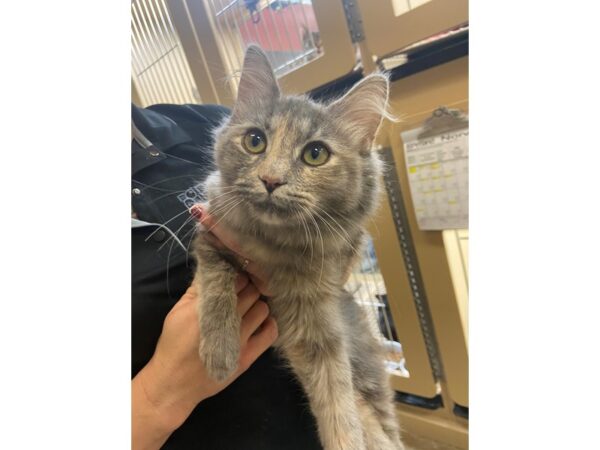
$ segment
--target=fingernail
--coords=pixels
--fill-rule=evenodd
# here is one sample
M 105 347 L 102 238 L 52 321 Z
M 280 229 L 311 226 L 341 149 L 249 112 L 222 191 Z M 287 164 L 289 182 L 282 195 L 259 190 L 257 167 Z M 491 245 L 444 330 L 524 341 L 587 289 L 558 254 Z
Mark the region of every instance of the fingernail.
M 203 213 L 202 207 L 199 205 L 193 205 L 189 210 L 190 214 L 193 215 L 196 219 L 200 221 L 202 219 Z

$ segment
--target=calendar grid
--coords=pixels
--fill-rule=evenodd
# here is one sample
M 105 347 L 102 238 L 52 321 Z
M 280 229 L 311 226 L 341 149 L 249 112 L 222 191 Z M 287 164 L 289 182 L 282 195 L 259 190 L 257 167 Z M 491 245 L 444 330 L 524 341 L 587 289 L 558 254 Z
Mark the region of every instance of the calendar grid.
M 468 228 L 468 129 L 463 129 L 434 136 L 423 139 L 419 139 L 421 128 L 401 133 L 404 143 L 406 163 L 410 188 L 418 224 L 420 229 L 427 230 L 435 230 L 459 228 Z

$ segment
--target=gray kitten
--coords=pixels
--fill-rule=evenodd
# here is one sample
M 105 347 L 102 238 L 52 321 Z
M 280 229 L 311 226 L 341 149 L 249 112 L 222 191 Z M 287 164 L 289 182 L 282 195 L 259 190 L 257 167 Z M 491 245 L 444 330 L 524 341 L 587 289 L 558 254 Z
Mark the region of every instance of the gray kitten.
M 343 287 L 360 250 L 365 233 L 364 224 L 375 208 L 381 173 L 381 164 L 371 146 L 386 109 L 388 94 L 388 79 L 382 75 L 370 75 L 360 82 L 342 98 L 328 105 L 318 104 L 305 97 L 281 95 L 272 69 L 264 53 L 258 47 L 250 47 L 246 54 L 236 102 L 231 116 L 216 132 L 215 156 L 218 170 L 210 176 L 207 187 L 210 213 L 236 233 L 246 252 L 269 273 L 270 311 L 278 325 L 279 337 L 275 345 L 288 362 L 304 388 L 317 423 L 320 439 L 325 450 L 403 449 L 381 346 L 370 330 L 361 308 Z M 214 248 L 206 237 L 207 230 L 200 230 L 193 246 L 199 269 L 195 280 L 202 295 L 199 304 L 200 327 L 203 337 L 199 353 L 210 375 L 219 381 L 228 377 L 236 367 L 239 355 L 239 318 L 234 283 L 240 263 L 230 254 Z

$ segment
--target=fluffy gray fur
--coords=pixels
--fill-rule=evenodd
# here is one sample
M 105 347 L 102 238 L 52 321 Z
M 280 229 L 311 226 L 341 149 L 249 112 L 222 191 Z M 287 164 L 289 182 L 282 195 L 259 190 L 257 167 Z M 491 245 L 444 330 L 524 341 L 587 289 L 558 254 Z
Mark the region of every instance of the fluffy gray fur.
M 316 103 L 303 96 L 282 96 L 265 54 L 258 47 L 250 47 L 246 54 L 236 102 L 232 114 L 216 132 L 215 156 L 218 170 L 210 176 L 207 186 L 209 209 L 213 216 L 235 232 L 247 253 L 269 273 L 270 310 L 278 325 L 279 337 L 275 345 L 288 362 L 304 388 L 317 423 L 320 438 L 325 450 L 403 449 L 381 346 L 372 334 L 360 307 L 344 289 L 344 284 L 361 249 L 365 233 L 364 224 L 376 207 L 382 166 L 371 146 L 386 109 L 388 94 L 388 79 L 379 74 L 366 77 L 342 98 L 328 105 Z M 232 256 L 211 246 L 206 237 L 207 230 L 200 230 L 193 246 L 199 269 L 195 280 L 202 294 L 199 304 L 200 325 L 203 338 L 199 352 L 210 375 L 223 380 L 235 370 L 239 356 L 239 328 L 234 281 L 239 265 Z M 323 166 L 311 167 L 300 159 L 305 144 L 319 140 L 331 148 L 331 156 Z M 247 152 L 242 145 L 242 138 L 250 128 L 262 129 L 267 139 L 267 151 L 258 155 Z M 275 177 L 287 183 L 269 194 L 260 179 L 265 176 Z

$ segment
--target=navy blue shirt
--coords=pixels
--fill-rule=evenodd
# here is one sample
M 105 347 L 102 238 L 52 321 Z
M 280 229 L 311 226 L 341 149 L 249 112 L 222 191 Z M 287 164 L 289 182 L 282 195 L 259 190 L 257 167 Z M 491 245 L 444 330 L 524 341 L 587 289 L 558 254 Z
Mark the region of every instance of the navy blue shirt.
M 138 219 L 151 224 L 164 224 L 168 230 L 155 225 L 132 227 L 132 378 L 152 357 L 166 315 L 190 284 L 196 265 L 186 252 L 193 232 L 193 224 L 186 210 L 193 204 L 204 199 L 201 184 L 214 168 L 212 149 L 212 131 L 230 113 L 228 109 L 214 105 L 155 105 L 145 109 L 132 106 L 132 118 L 136 126 L 152 144 L 149 148 L 132 141 L 132 208 Z M 173 433 L 162 448 L 170 450 L 188 449 L 243 450 L 302 450 L 321 449 L 317 434 L 315 421 L 302 388 L 276 352 L 269 349 L 243 374 L 225 390 L 199 404 L 185 423 Z

